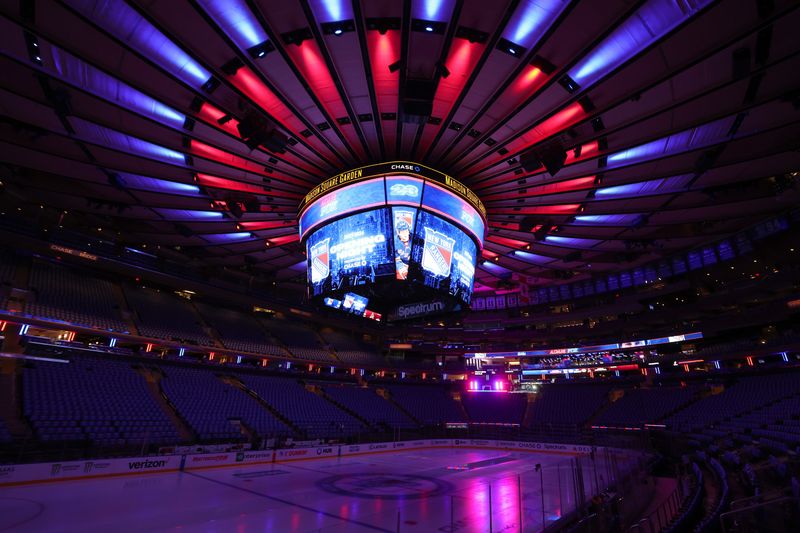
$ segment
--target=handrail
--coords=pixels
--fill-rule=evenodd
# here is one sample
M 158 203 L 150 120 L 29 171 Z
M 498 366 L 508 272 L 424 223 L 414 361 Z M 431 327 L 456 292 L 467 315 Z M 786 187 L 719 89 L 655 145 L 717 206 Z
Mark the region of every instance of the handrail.
M 777 504 L 790 501 L 794 501 L 800 505 L 800 500 L 792 496 L 788 496 L 786 497 L 772 500 L 753 505 L 743 508 L 722 513 L 719 517 L 723 533 L 727 533 L 726 523 L 725 521 L 727 517 L 746 512 L 768 505 Z
M 723 509 L 727 504 L 729 496 L 729 485 L 727 479 L 727 473 L 722 465 L 715 459 L 711 459 L 708 463 L 716 475 L 719 479 L 721 486 L 721 490 L 719 498 L 711 513 L 704 517 L 701 522 L 697 527 L 697 531 L 703 531 L 707 528 L 720 516 Z
M 683 487 L 680 478 L 675 488 L 659 506 L 648 515 L 639 520 L 636 524 L 632 525 L 627 531 L 642 530 L 641 522 L 648 522 L 648 533 L 655 533 L 662 530 L 664 526 L 669 523 L 670 518 L 674 517 L 680 509 L 683 496 Z M 654 516 L 658 521 L 657 528 L 654 524 Z
M 779 497 L 788 495 L 790 488 L 785 488 L 767 493 L 763 493 L 731 501 L 730 506 L 731 510 L 745 502 L 751 502 L 756 500 L 760 500 L 763 502 L 771 501 Z
M 692 470 L 696 479 L 694 490 L 688 499 L 688 504 L 680 506 L 685 508 L 684 512 L 680 514 L 676 520 L 670 524 L 666 531 L 683 531 L 684 522 L 692 515 L 696 512 L 699 506 L 703 492 L 703 473 L 697 463 L 692 463 Z

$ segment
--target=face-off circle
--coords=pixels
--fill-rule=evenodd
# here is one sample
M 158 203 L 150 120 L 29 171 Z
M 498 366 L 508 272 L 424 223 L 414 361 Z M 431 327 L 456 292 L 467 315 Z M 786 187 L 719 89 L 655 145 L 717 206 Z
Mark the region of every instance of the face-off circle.
M 415 499 L 428 498 L 445 494 L 453 488 L 449 483 L 432 477 L 413 475 L 389 473 L 370 473 L 368 474 L 345 474 L 328 477 L 317 482 L 319 488 L 330 493 L 361 498 L 378 499 Z

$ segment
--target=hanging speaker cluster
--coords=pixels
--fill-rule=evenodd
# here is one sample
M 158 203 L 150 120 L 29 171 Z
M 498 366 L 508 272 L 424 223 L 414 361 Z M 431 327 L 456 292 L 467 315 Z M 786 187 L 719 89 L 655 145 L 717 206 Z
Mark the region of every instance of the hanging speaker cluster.
M 532 172 L 543 167 L 554 177 L 563 167 L 566 160 L 566 151 L 558 140 L 552 142 L 546 143 L 533 148 L 521 154 L 520 161 L 522 168 L 527 172 Z
M 240 135 L 243 141 L 251 150 L 262 147 L 272 152 L 280 153 L 284 152 L 289 138 L 283 134 L 267 119 L 256 114 L 252 113 L 247 115 L 238 123 L 237 128 Z
M 436 89 L 436 80 L 408 78 L 405 82 L 402 101 L 401 99 L 401 113 L 400 117 L 403 122 L 417 124 L 424 124 L 432 114 L 433 108 L 433 102 Z

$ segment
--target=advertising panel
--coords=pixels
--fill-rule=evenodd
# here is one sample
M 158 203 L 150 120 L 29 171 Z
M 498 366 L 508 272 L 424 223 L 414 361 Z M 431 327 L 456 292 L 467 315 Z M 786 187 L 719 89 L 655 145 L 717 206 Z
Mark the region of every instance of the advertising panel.
M 214 466 L 218 466 L 234 464 L 237 453 L 228 452 L 230 453 L 206 454 L 199 454 L 187 456 L 184 463 L 184 469 L 186 470 L 207 468 Z
M 483 220 L 478 211 L 467 202 L 452 192 L 430 182 L 426 182 L 421 206 L 432 211 L 441 216 L 452 218 L 468 229 L 479 242 L 483 242 L 485 227 Z
M 79 478 L 86 478 L 157 472 L 178 471 L 181 465 L 181 455 L 168 455 L 155 457 L 106 459 L 14 465 L 0 465 L 0 485 L 24 483 L 34 481 L 52 481 Z
M 328 446 L 315 447 L 309 448 L 287 449 L 275 451 L 275 462 L 327 457 L 335 456 L 339 456 L 339 446 L 330 445 Z
M 383 180 L 376 179 L 346 186 L 328 193 L 309 206 L 300 216 L 299 223 L 300 236 L 302 240 L 308 231 L 326 221 L 347 213 L 385 205 L 385 196 Z

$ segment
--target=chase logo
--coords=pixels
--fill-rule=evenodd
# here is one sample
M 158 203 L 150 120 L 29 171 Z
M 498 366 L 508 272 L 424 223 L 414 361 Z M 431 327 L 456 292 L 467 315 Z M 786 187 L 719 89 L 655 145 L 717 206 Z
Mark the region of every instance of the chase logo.
M 402 196 L 415 197 L 419 196 L 419 189 L 416 185 L 410 184 L 406 184 L 396 183 L 390 187 L 390 196 Z
M 417 172 L 420 172 L 421 168 L 420 167 L 416 165 L 404 164 L 395 164 L 391 165 L 391 170 L 405 170 Z

